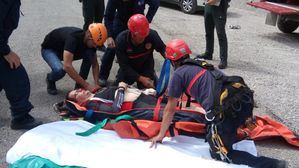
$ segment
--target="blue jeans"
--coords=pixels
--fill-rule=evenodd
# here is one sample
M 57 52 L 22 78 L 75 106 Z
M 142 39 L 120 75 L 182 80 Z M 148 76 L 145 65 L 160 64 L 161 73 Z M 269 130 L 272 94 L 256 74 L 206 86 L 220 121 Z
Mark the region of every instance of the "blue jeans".
M 101 64 L 99 76 L 100 79 L 104 79 L 107 80 L 109 76 L 111 68 L 112 68 L 113 62 L 115 55 L 116 51 L 115 48 L 107 48 L 104 55 L 103 56 L 101 60 Z M 113 23 L 113 37 L 112 37 L 114 40 L 115 41 L 118 34 L 119 34 L 123 31 L 127 29 L 127 25 L 122 23 L 121 21 L 116 18 L 115 19 Z
M 47 75 L 48 80 L 51 81 L 55 82 L 64 77 L 66 72 L 64 71 L 62 62 L 60 61 L 63 61 L 59 59 L 57 54 L 54 50 L 50 49 L 42 49 L 42 51 L 41 51 L 43 59 L 45 60 L 52 70 L 52 72 Z M 91 66 L 91 62 L 93 58 L 94 56 L 95 58 L 95 51 L 92 49 L 87 49 L 82 56 L 82 63 L 80 69 L 79 75 L 85 80 L 88 78 L 89 71 Z
M 50 73 L 48 73 L 47 77 L 49 81 L 53 81 L 53 82 L 57 81 L 65 76 L 65 72 L 63 68 L 63 65 L 61 61 L 58 57 L 56 52 L 54 50 L 50 49 L 42 49 L 41 51 L 43 59 L 45 60 L 52 70 L 52 72 Z
M 28 76 L 26 71 L 22 64 L 16 69 L 11 69 L 7 61 L 2 57 L 0 57 L 0 91 L 3 89 L 10 104 L 12 119 L 18 118 L 24 116 L 24 115 L 29 113 L 33 107 L 29 100 L 30 92 L 30 84 Z

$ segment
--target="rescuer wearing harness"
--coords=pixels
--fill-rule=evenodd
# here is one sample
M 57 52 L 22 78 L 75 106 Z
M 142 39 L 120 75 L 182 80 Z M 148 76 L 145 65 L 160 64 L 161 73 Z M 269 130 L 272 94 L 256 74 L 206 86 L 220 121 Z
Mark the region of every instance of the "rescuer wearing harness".
M 163 118 L 160 131 L 155 137 L 150 140 L 152 142 L 151 147 L 162 141 L 173 120 L 173 118 L 177 105 L 178 98 L 184 93 L 185 93 L 193 98 L 202 105 L 206 112 L 205 118 L 207 127 L 206 138 L 210 146 L 210 150 L 211 156 L 215 159 L 224 161 L 229 163 L 244 164 L 254 167 L 285 167 L 287 162 L 265 157 L 256 157 L 246 152 L 234 150 L 232 146 L 237 140 L 237 128 L 246 122 L 247 119 L 252 117 L 253 103 L 253 93 L 246 85 L 241 77 L 235 76 L 226 76 L 205 61 L 189 59 L 189 55 L 191 51 L 186 43 L 180 39 L 175 39 L 166 44 L 166 58 L 171 60 L 173 65 L 174 65 L 175 71 L 168 87 L 168 101 L 163 113 Z
M 156 74 L 154 68 L 154 64 L 153 51 L 155 50 L 161 54 L 164 58 L 165 49 L 165 45 L 156 31 L 149 28 L 149 23 L 146 17 L 140 14 L 136 14 L 131 17 L 128 22 L 128 26 L 129 30 L 121 32 L 117 38 L 116 43 L 117 46 L 116 53 L 120 68 L 118 72 L 116 82 L 124 81 L 130 85 L 137 81 L 138 88 L 154 88 L 157 80 Z
M 45 60 L 52 70 L 52 72 L 47 74 L 46 80 L 47 84 L 47 92 L 53 95 L 57 94 L 57 91 L 55 82 L 62 78 L 67 73 L 76 83 L 76 88 L 81 87 L 86 89 L 92 91 L 99 87 L 99 67 L 96 55 L 96 46 L 102 46 L 105 41 L 107 37 L 107 33 L 106 29 L 104 25 L 100 23 L 93 23 L 95 24 L 90 24 L 89 29 L 85 31 L 81 29 L 74 27 L 66 27 L 58 28 L 50 32 L 45 38 L 42 44 L 41 43 L 42 48 L 41 52 L 44 60 Z M 82 62 L 79 74 L 78 74 L 71 63 L 75 60 L 79 60 L 82 59 Z M 87 79 L 91 65 L 94 79 L 94 83 L 93 85 L 84 80 Z

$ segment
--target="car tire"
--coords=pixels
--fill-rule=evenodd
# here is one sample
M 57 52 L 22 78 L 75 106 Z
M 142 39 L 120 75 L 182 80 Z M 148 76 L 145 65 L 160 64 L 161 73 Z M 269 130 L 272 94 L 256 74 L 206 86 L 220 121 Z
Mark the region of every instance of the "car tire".
M 297 22 L 292 21 L 290 20 L 286 20 L 288 19 L 284 16 L 279 16 L 278 18 L 277 25 L 279 30 L 285 33 L 291 33 L 297 29 L 299 25 L 299 23 Z
M 196 12 L 197 8 L 197 0 L 180 0 L 180 4 L 181 10 L 185 13 L 192 14 Z

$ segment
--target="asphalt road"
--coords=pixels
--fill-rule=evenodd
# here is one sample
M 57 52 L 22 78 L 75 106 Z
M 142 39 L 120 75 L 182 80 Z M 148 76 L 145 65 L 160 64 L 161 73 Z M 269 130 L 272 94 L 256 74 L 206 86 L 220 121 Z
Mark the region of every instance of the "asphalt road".
M 299 105 L 299 62 L 298 58 L 299 52 L 299 30 L 292 34 L 286 34 L 282 33 L 275 27 L 264 25 L 265 12 L 250 7 L 246 5 L 246 1 L 232 1 L 228 12 L 227 31 L 229 50 L 229 68 L 223 71 L 227 74 L 243 76 L 248 85 L 255 91 L 255 99 L 258 107 L 253 110 L 257 115 L 267 115 L 284 123 L 292 130 L 299 133 L 299 117 L 298 113 Z M 57 83 L 59 94 L 55 96 L 47 95 L 46 90 L 45 79 L 46 73 L 50 70 L 48 66 L 41 57 L 40 50 L 40 45 L 45 35 L 50 31 L 55 28 L 63 26 L 73 26 L 82 27 L 83 21 L 81 5 L 78 1 L 70 0 L 40 0 L 36 1 L 32 0 L 21 1 L 23 2 L 21 9 L 25 16 L 21 17 L 18 29 L 13 34 L 10 39 L 10 46 L 21 58 L 22 62 L 26 68 L 31 82 L 31 95 L 30 100 L 35 107 L 31 114 L 46 123 L 59 120 L 59 117 L 52 111 L 52 104 L 59 101 L 63 100 L 65 93 L 74 88 L 74 83 L 67 75 Z M 174 38 L 183 38 L 190 46 L 194 53 L 202 53 L 205 48 L 205 36 L 204 31 L 203 16 L 201 12 L 194 15 L 188 15 L 180 12 L 178 8 L 172 5 L 166 5 L 160 7 L 150 27 L 157 30 L 161 37 L 166 42 Z M 10 120 L 10 115 L 8 102 L 3 91 L 0 94 L 0 167 L 6 167 L 5 156 L 10 147 L 14 144 L 24 131 L 13 131 L 9 128 Z M 272 139 L 257 142 L 257 148 L 260 155 L 283 159 L 289 161 L 289 167 L 295 168 L 299 168 L 299 151 L 287 144 L 281 139 Z M 214 60 L 210 62 L 216 65 L 219 63 L 219 48 L 215 39 L 215 47 Z M 162 64 L 162 58 L 156 53 L 156 68 L 158 72 Z M 115 64 L 110 76 L 110 81 L 115 78 L 116 70 L 118 65 Z M 242 29 L 229 29 L 228 25 L 239 25 Z M 100 51 L 99 56 L 104 55 Z M 76 63 L 77 68 L 80 62 Z

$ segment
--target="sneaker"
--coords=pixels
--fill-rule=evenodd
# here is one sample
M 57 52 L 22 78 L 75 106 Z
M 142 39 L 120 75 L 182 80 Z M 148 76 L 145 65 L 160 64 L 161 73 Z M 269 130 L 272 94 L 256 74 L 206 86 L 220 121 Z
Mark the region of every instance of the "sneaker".
M 99 79 L 99 83 L 101 87 L 103 87 L 107 86 L 107 80 L 105 79 Z
M 55 82 L 48 80 L 48 76 L 46 79 L 47 89 L 48 94 L 55 95 L 59 92 L 57 91 Z
M 227 67 L 227 63 L 225 62 L 220 62 L 220 64 L 218 66 L 219 69 L 225 69 Z
M 31 115 L 27 114 L 25 114 L 25 115 L 19 118 L 13 119 L 11 122 L 11 126 L 10 124 L 11 129 L 15 130 L 26 129 L 26 130 L 31 129 L 42 124 L 42 122 L 40 121 L 36 121 Z
M 212 56 L 207 54 L 208 53 L 204 53 L 202 54 L 196 55 L 196 58 L 208 60 L 212 60 Z

